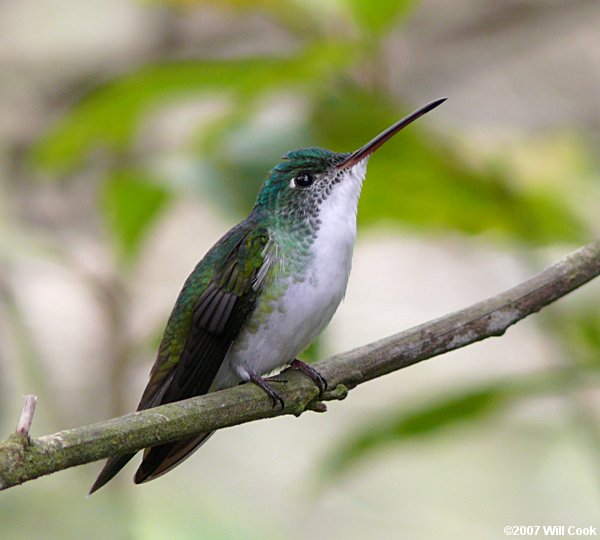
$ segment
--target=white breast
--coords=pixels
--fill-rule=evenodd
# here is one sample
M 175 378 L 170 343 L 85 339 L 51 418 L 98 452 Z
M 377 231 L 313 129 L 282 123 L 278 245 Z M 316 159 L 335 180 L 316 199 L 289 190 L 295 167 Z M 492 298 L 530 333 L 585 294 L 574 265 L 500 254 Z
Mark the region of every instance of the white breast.
M 223 388 L 234 384 L 240 380 L 248 380 L 248 371 L 263 375 L 291 361 L 315 339 L 330 321 L 345 294 L 351 267 L 353 249 L 356 233 L 356 215 L 358 199 L 366 167 L 365 163 L 354 168 L 344 180 L 334 187 L 333 191 L 323 203 L 319 216 L 321 225 L 311 248 L 311 262 L 301 281 L 289 276 L 285 292 L 266 321 L 262 322 L 258 331 L 242 333 L 232 346 L 215 381 L 213 388 Z

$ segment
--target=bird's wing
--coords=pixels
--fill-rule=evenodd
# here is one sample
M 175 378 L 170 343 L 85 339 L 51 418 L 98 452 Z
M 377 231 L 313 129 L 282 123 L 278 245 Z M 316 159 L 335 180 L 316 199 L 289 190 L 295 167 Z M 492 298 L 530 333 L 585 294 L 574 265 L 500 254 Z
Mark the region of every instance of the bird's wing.
M 247 220 L 230 231 L 209 251 L 186 281 L 168 321 L 155 363 L 151 371 L 149 381 L 138 406 L 140 410 L 206 393 L 210 387 L 233 341 L 238 335 L 246 319 L 253 309 L 262 284 L 273 262 L 273 247 L 266 229 Z M 156 446 L 145 450 L 144 459 L 136 476 L 136 482 L 151 480 L 169 470 L 181 462 L 209 437 L 209 432 L 187 440 Z M 91 489 L 90 494 L 106 484 L 135 454 L 109 458 Z
M 243 222 L 227 234 L 201 261 L 185 283 L 168 322 L 149 381 L 138 406 L 139 410 L 207 393 L 233 341 L 238 335 L 246 319 L 253 308 L 262 283 L 273 260 L 270 251 L 272 246 L 267 229 Z

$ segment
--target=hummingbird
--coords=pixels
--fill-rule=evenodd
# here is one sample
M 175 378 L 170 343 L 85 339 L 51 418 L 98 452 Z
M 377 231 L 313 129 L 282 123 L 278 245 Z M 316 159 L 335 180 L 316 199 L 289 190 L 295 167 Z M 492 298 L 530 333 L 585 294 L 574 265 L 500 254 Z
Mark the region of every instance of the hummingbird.
M 353 153 L 339 153 L 315 147 L 290 151 L 270 171 L 247 218 L 227 232 L 206 254 L 186 280 L 167 323 L 149 379 L 138 406 L 138 411 L 250 382 L 261 388 L 275 406 L 285 406 L 282 399 L 264 375 L 286 365 L 300 370 L 313 380 L 322 395 L 328 384 L 317 370 L 296 358 L 327 326 L 344 297 L 350 273 L 356 230 L 357 207 L 369 157 L 390 138 L 417 119 L 441 104 L 446 97 L 429 103 L 397 122 Z M 142 462 L 133 478 L 136 485 L 157 478 L 183 462 L 213 434 L 208 431 L 180 441 L 162 444 L 145 449 Z M 90 495 L 111 480 L 135 454 L 109 457 L 90 491 Z

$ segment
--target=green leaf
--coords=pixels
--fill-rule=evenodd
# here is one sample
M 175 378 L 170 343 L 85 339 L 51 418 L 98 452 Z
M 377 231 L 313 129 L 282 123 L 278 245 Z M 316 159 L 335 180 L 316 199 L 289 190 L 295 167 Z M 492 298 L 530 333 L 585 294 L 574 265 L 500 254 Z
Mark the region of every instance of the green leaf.
M 101 196 L 101 208 L 117 252 L 121 260 L 125 263 L 131 263 L 139 252 L 142 243 L 152 225 L 165 207 L 169 197 L 169 191 L 157 184 L 143 171 L 132 169 L 115 171 L 103 185 Z
M 43 137 L 34 148 L 33 156 L 40 165 L 55 172 L 68 172 L 80 164 L 92 149 L 101 148 L 117 153 L 123 153 L 129 148 L 142 120 L 158 108 L 183 97 L 198 96 L 214 93 L 236 100 L 252 100 L 263 93 L 279 87 L 304 86 L 318 85 L 320 81 L 346 66 L 352 59 L 350 46 L 326 42 L 319 42 L 288 58 L 253 58 L 241 60 L 178 62 L 147 66 L 103 86 L 94 91 L 61 120 L 57 126 Z
M 551 192 L 546 193 L 538 186 L 515 187 L 514 180 L 495 169 L 476 170 L 467 166 L 457 153 L 422 128 L 427 119 L 422 119 L 391 140 L 370 159 L 368 172 L 359 207 L 359 220 L 362 225 L 389 222 L 401 223 L 413 227 L 440 231 L 450 229 L 472 234 L 493 233 L 499 237 L 539 244 L 567 241 L 577 242 L 586 237 L 585 228 L 564 199 Z M 341 151 L 348 151 L 357 148 L 402 116 L 392 108 L 381 95 L 369 94 L 351 89 L 319 104 L 315 111 L 313 124 L 324 146 Z
M 600 367 L 600 308 L 594 303 L 580 307 L 561 316 L 558 323 L 554 325 L 555 331 L 559 333 L 564 340 L 569 352 L 569 360 L 581 366 L 587 366 L 595 368 Z
M 436 434 L 441 430 L 453 427 L 462 423 L 485 417 L 499 410 L 513 392 L 505 384 L 469 391 L 461 395 L 443 398 L 408 412 L 403 409 L 390 420 L 380 421 L 371 421 L 350 439 L 344 442 L 326 462 L 326 472 L 330 475 L 338 474 L 346 470 L 368 454 L 390 443 L 409 440 L 424 436 Z
M 389 29 L 393 24 L 397 24 L 401 19 L 411 12 L 417 3 L 416 0 L 380 0 L 376 1 L 368 0 L 345 0 L 357 24 L 370 33 L 375 34 L 379 34 Z

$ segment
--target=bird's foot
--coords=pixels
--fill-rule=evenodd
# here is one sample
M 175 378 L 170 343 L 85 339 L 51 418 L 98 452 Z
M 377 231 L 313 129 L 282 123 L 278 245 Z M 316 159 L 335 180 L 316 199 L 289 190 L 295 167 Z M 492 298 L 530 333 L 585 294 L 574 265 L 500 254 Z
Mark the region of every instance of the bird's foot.
M 259 376 L 254 374 L 250 374 L 250 382 L 251 382 L 263 390 L 271 400 L 273 407 L 280 406 L 281 410 L 283 410 L 285 406 L 284 400 L 282 398 L 266 381 L 266 380 Z
M 290 364 L 290 368 L 298 370 L 302 372 L 310 378 L 315 384 L 319 390 L 319 397 L 323 397 L 324 392 L 328 389 L 328 384 L 325 378 L 314 368 L 308 364 L 298 359 L 294 359 Z
M 265 380 L 269 382 L 273 382 L 277 383 L 286 384 L 289 380 L 281 374 L 283 373 L 277 373 L 279 374 L 272 375 L 266 378 Z

